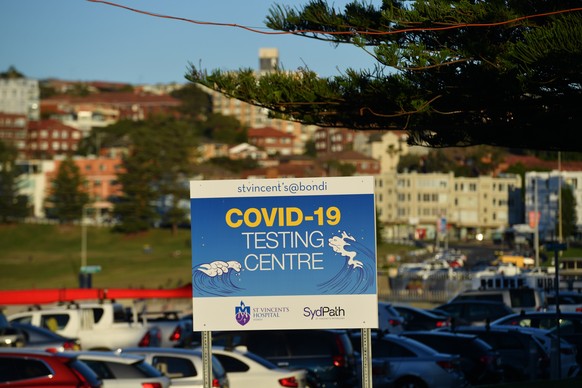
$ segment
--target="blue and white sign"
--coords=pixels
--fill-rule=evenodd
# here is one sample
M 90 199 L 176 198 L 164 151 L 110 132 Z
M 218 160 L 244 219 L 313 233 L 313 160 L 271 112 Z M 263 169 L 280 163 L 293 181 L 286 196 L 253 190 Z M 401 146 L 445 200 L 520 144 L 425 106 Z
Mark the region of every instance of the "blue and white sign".
M 192 256 L 193 311 L 195 331 L 313 328 L 378 328 L 376 268 L 376 243 L 374 187 L 373 177 L 336 177 L 326 178 L 240 180 L 190 181 Z

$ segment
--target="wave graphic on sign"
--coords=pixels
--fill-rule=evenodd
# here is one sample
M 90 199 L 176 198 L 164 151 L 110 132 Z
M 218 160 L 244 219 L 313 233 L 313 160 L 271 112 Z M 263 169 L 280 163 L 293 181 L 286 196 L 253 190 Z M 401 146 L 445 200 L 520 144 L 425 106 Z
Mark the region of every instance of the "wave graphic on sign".
M 198 265 L 193 268 L 193 284 L 196 290 L 195 294 L 199 295 L 208 296 L 212 295 L 221 296 L 227 295 L 235 293 L 242 289 L 235 284 L 236 278 L 239 274 L 242 266 L 238 261 L 222 261 L 218 260 L 213 262 Z
M 345 231 L 342 231 L 340 236 L 333 236 L 328 241 L 328 245 L 338 254 L 344 258 L 345 264 L 333 277 L 325 282 L 317 284 L 322 294 L 359 294 L 367 292 L 374 282 L 376 277 L 375 258 L 374 252 Z

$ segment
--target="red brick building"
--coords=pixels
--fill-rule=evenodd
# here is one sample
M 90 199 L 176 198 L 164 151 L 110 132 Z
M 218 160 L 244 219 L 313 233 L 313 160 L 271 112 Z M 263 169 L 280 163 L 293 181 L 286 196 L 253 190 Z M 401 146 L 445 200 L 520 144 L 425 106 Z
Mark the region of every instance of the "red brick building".
M 28 132 L 27 141 L 28 145 L 26 150 L 27 158 L 32 159 L 51 159 L 56 155 L 63 155 L 72 154 L 77 150 L 79 141 L 81 140 L 81 132 L 77 129 L 66 125 L 57 120 L 47 119 L 49 120 L 30 121 L 28 124 Z
M 292 155 L 294 147 L 294 135 L 283 132 L 271 127 L 265 127 L 261 128 L 252 128 L 248 130 L 248 142 L 253 145 L 266 151 L 268 155 Z
M 27 133 L 28 119 L 26 115 L 22 114 L 13 114 L 0 112 L 0 141 L 13 146 L 17 149 L 19 159 L 25 158 L 26 154 Z

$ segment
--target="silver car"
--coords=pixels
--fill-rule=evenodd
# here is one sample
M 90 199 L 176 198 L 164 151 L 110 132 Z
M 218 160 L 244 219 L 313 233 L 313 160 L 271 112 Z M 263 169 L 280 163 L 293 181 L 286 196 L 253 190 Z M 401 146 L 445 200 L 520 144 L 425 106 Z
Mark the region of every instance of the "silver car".
M 466 387 L 468 383 L 460 367 L 460 356 L 441 353 L 415 340 L 395 334 L 376 335 L 376 333 L 372 333 L 372 371 L 374 388 L 383 387 L 393 387 L 397 388 L 412 387 L 443 388 L 453 388 Z M 351 337 L 355 349 L 361 349 L 361 339 L 359 333 L 354 332 Z
M 203 355 L 201 350 L 157 347 L 136 347 L 119 349 L 117 352 L 123 355 L 138 355 L 145 358 L 146 361 L 172 380 L 170 387 L 204 388 L 204 382 Z M 219 360 L 213 354 L 212 359 L 212 386 L 218 388 L 229 388 L 229 380 L 226 372 Z
M 66 351 L 77 355 L 77 358 L 90 367 L 103 382 L 103 388 L 141 388 L 145 386 L 153 388 L 170 388 L 170 379 L 163 375 L 142 357 L 135 355 L 121 354 L 111 351 Z

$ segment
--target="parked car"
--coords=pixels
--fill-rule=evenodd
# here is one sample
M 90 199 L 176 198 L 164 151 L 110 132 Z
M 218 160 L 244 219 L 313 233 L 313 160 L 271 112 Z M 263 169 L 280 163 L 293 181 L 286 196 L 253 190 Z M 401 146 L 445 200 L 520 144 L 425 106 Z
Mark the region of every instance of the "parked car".
M 67 305 L 52 307 L 45 309 L 37 309 L 11 314 L 6 318 L 11 322 L 27 323 L 46 328 L 68 337 L 79 338 L 83 349 L 92 350 L 113 350 L 119 347 L 130 346 L 136 346 L 147 334 L 149 328 L 141 322 L 134 322 L 131 312 L 119 303 L 112 302 L 110 303 L 71 303 Z
M 442 353 L 451 354 L 455 354 L 460 356 L 460 367 L 464 374 L 467 380 L 471 385 L 492 384 L 496 384 L 502 381 L 503 376 L 503 372 L 500 366 L 500 354 L 484 341 L 474 335 L 451 332 L 429 331 L 413 331 L 401 333 L 401 335 L 418 341 Z
M 230 388 L 254 388 L 258 387 L 265 388 L 275 388 L 288 387 L 305 388 L 307 379 L 307 371 L 303 369 L 297 369 L 281 368 L 269 361 L 249 351 L 244 347 L 240 346 L 234 349 L 227 349 L 223 347 L 212 347 L 212 353 L 220 362 L 226 370 L 230 385 Z
M 173 347 L 182 348 L 195 348 L 201 346 L 202 340 L 201 332 L 197 331 L 193 331 L 193 317 L 191 314 L 180 317 L 180 319 L 185 328 L 186 328 L 182 334 L 180 339 L 176 343 Z
M 490 301 L 503 303 L 511 308 L 513 312 L 530 311 L 535 311 L 543 307 L 544 303 L 543 297 L 538 290 L 523 286 L 514 288 L 489 288 L 465 290 L 454 297 L 449 302 L 468 300 Z M 482 278 L 482 282 L 487 282 L 488 280 Z M 505 278 L 500 277 L 501 281 Z
M 435 310 L 444 312 L 454 318 L 452 322 L 453 325 L 484 325 L 487 323 L 507 315 L 515 313 L 514 311 L 502 302 L 497 302 L 481 300 L 472 300 L 469 299 L 450 302 L 436 307 Z
M 577 376 L 580 371 L 580 365 L 576 359 L 577 353 L 576 345 L 569 342 L 562 338 L 559 338 L 552 330 L 548 330 L 535 328 L 529 328 L 521 327 L 517 330 L 531 334 L 540 344 L 545 351 L 549 364 L 549 368 L 552 368 L 551 359 L 558 359 L 552 355 L 559 354 L 560 365 L 560 374 L 559 378 L 571 378 Z M 552 378 L 552 373 L 556 373 L 550 369 L 549 373 L 549 377 Z M 557 351 L 557 345 L 559 342 L 559 353 Z M 556 371 L 558 370 L 556 362 Z
M 298 369 L 304 369 L 308 371 L 308 386 L 314 386 L 319 385 L 327 387 L 354 387 L 359 379 L 354 351 L 347 332 L 343 330 L 307 329 L 303 330 L 283 330 L 229 331 L 213 333 L 212 341 L 213 345 L 234 348 L 241 345 L 245 347 L 250 351 L 272 362 L 279 367 Z
M 582 366 L 582 313 L 566 312 L 560 313 L 560 328 L 558 334 L 557 325 L 557 313 L 554 311 L 547 312 L 532 312 L 517 314 L 513 314 L 499 319 L 491 323 L 492 326 L 507 325 L 545 329 L 549 330 L 577 347 L 577 351 L 576 358 L 578 363 Z
M 5 315 L 1 310 L 0 312 L 0 347 L 20 347 L 24 346 L 24 339 L 23 335 L 14 328 L 8 320 Z
M 84 363 L 78 360 L 77 356 L 73 354 L 57 354 L 39 350 L 22 348 L 17 349 L 4 348 L 0 350 L 0 387 L 25 387 L 30 388 L 34 387 L 45 388 L 55 387 L 62 388 L 102 388 L 102 382 L 96 374 Z
M 76 351 L 68 353 L 75 353 L 78 358 L 92 369 L 103 382 L 103 388 L 140 388 L 144 387 L 153 388 L 170 388 L 170 379 L 162 374 L 142 357 L 135 355 L 121 354 L 117 352 L 105 351 Z
M 394 307 L 391 303 L 387 302 L 378 302 L 378 307 L 379 325 L 378 329 L 383 332 L 395 334 L 401 333 L 404 329 L 403 325 L 404 323 L 404 319 Z
M 177 347 L 181 342 L 185 336 L 189 336 L 192 331 L 192 319 L 182 319 L 180 311 L 165 311 L 159 312 L 151 311 L 149 312 L 143 312 L 138 315 L 140 321 L 144 321 L 149 327 L 159 331 L 159 343 L 151 346 L 162 347 Z
M 411 306 L 399 305 L 393 305 L 393 308 L 404 318 L 404 322 L 403 326 L 406 331 L 426 330 L 430 330 L 451 325 L 447 315 L 442 314 L 424 309 Z
M 167 348 L 161 347 L 155 348 L 133 347 L 117 350 L 121 354 L 130 354 L 142 356 L 145 360 L 164 375 L 171 379 L 171 383 L 170 387 L 185 386 L 193 388 L 204 388 L 204 380 L 203 355 L 200 350 L 192 349 Z M 228 376 L 224 368 L 216 356 L 212 356 L 212 387 L 217 388 L 229 388 L 229 381 Z
M 561 312 L 575 312 L 579 313 L 582 312 L 582 293 L 577 291 L 565 291 L 559 290 L 559 304 Z M 546 302 L 545 311 L 556 311 L 556 304 L 557 300 L 555 292 L 550 292 L 546 294 Z
M 547 331 L 541 330 L 537 331 L 508 326 L 463 326 L 454 328 L 455 332 L 474 334 L 492 346 L 500 355 L 500 364 L 504 372 L 504 380 L 509 382 L 516 381 L 525 381 L 537 379 L 548 379 L 551 375 L 551 355 L 549 347 L 550 335 Z M 562 367 L 566 372 L 562 373 L 563 377 L 577 374 L 579 368 L 578 364 L 572 362 L 572 354 L 575 350 L 572 345 L 563 340 L 562 344 L 567 354 L 562 356 Z
M 16 322 L 11 325 L 22 334 L 24 341 L 23 347 L 52 351 L 81 350 L 80 341 L 76 338 L 71 338 L 62 336 L 47 329 L 29 324 L 17 323 Z
M 444 354 L 417 341 L 400 335 L 390 334 L 383 335 L 377 332 L 371 334 L 372 370 L 373 387 L 393 387 L 397 388 L 412 387 L 439 388 L 457 388 L 466 386 L 467 382 L 460 366 L 461 361 L 459 355 Z M 361 333 L 353 332 L 351 338 L 354 348 L 361 349 Z

